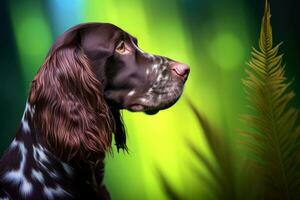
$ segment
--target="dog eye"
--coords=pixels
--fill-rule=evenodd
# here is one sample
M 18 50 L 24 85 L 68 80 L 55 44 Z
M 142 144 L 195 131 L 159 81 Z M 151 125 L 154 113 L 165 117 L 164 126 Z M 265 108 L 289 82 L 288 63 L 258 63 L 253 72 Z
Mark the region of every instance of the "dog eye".
M 126 53 L 127 49 L 126 48 L 125 43 L 126 42 L 122 41 L 117 45 L 116 50 L 116 52 L 121 53 L 119 54 L 123 54 Z

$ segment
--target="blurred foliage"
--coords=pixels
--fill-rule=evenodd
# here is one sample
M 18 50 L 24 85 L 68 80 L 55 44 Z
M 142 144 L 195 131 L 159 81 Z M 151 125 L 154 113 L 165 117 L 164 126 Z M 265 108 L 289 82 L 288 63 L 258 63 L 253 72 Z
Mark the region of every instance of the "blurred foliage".
M 241 146 L 248 147 L 247 150 L 254 155 L 245 158 L 246 154 L 239 158 L 233 155 L 234 149 L 222 133 L 216 130 L 196 108 L 191 102 L 190 105 L 201 127 L 210 151 L 212 155 L 212 160 L 193 143 L 189 142 L 188 146 L 198 160 L 198 163 L 204 165 L 209 176 L 207 177 L 203 172 L 196 168 L 190 163 L 187 164 L 186 170 L 192 171 L 199 181 L 203 183 L 197 186 L 206 185 L 210 186 L 208 191 L 212 199 L 224 200 L 245 199 L 287 200 L 300 198 L 300 126 L 297 125 L 298 110 L 289 106 L 290 102 L 294 96 L 294 92 L 287 90 L 292 82 L 287 82 L 284 73 L 284 67 L 282 64 L 282 55 L 278 55 L 280 44 L 273 48 L 273 42 L 272 29 L 270 20 L 271 16 L 270 6 L 266 0 L 264 15 L 262 21 L 260 38 L 259 43 L 259 50 L 253 48 L 252 57 L 248 65 L 250 69 L 246 69 L 248 77 L 242 81 L 246 87 L 246 93 L 252 108 L 251 113 L 243 116 L 243 120 L 252 128 L 250 131 L 241 131 L 241 135 L 244 136 Z M 193 199 L 197 196 L 190 197 L 186 194 L 179 194 L 159 169 L 158 176 L 167 195 L 172 199 Z
M 232 150 L 229 144 L 223 134 L 221 134 L 211 126 L 205 117 L 201 115 L 201 114 L 191 102 L 190 104 L 191 108 L 203 130 L 204 136 L 208 144 L 210 150 L 213 156 L 213 160 L 209 160 L 206 155 L 197 148 L 193 143 L 194 142 L 189 142 L 189 147 L 192 152 L 197 158 L 206 168 L 212 178 L 210 185 L 211 193 L 215 195 L 217 199 L 236 199 L 236 195 L 237 189 L 235 173 L 235 162 L 233 157 Z M 202 172 L 196 169 L 193 170 L 199 175 L 200 179 L 208 181 L 208 180 Z
M 233 154 L 234 149 L 228 141 L 224 134 L 217 130 L 195 106 L 192 102 L 188 102 L 199 124 L 212 156 L 211 157 L 206 153 L 202 151 L 191 141 L 187 141 L 188 147 L 197 160 L 197 167 L 192 163 L 187 163 L 186 171 L 187 170 L 191 171 L 198 180 L 198 188 L 205 184 L 208 188 L 206 195 L 208 199 L 225 200 L 250 200 L 257 199 L 257 189 L 255 185 L 251 185 L 254 180 L 250 174 L 252 173 L 244 173 L 249 170 L 250 170 L 248 162 L 243 159 L 239 159 Z M 200 198 L 194 195 L 190 196 L 185 193 L 179 193 L 163 173 L 158 168 L 158 177 L 165 192 L 169 198 L 173 200 L 195 199 Z M 198 169 L 199 165 L 202 165 L 206 168 L 203 170 Z

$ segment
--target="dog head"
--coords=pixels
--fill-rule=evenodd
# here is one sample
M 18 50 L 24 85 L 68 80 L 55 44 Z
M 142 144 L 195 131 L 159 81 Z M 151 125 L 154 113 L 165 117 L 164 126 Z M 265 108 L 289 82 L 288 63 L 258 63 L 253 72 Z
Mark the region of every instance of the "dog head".
M 148 114 L 154 114 L 160 110 L 168 108 L 176 102 L 182 93 L 184 85 L 189 73 L 189 66 L 162 56 L 157 56 L 143 52 L 138 46 L 137 39 L 112 24 L 89 23 L 76 26 L 67 31 L 58 38 L 50 50 L 45 62 L 39 71 L 32 84 L 29 101 L 36 107 L 36 115 L 39 119 L 39 123 L 35 125 L 45 133 L 47 143 L 59 149 L 58 153 L 71 158 L 82 151 L 87 152 L 104 152 L 110 147 L 111 139 L 110 133 L 115 132 L 115 138 L 118 148 L 126 148 L 125 139 L 125 133 L 119 111 L 121 109 L 146 112 Z

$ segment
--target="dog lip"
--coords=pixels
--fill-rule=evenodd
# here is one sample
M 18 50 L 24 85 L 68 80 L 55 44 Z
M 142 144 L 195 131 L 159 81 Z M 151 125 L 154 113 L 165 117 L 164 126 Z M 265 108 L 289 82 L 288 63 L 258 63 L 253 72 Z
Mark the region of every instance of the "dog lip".
M 132 111 L 133 112 L 143 112 L 149 115 L 153 115 L 159 112 L 159 109 L 147 109 L 147 106 L 141 105 L 143 104 L 133 103 L 135 104 L 131 104 L 128 108 L 128 110 Z
M 144 110 L 145 106 L 141 104 L 137 103 L 132 103 L 134 104 L 129 105 L 128 109 L 131 111 L 135 112 L 142 111 Z

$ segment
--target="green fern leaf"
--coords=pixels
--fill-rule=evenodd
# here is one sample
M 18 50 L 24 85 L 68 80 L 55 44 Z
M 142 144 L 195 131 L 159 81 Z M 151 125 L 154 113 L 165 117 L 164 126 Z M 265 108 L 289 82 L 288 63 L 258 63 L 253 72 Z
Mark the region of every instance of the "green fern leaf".
M 252 131 L 243 132 L 242 135 L 248 138 L 244 143 L 258 158 L 255 162 L 259 166 L 263 183 L 264 190 L 263 194 L 265 199 L 299 199 L 300 183 L 299 166 L 300 168 L 299 160 L 300 150 L 299 139 L 300 133 L 296 126 L 298 115 L 298 110 L 290 107 L 289 104 L 295 94 L 289 90 L 290 82 L 286 82 L 282 60 L 283 55 L 278 55 L 278 53 L 281 43 L 274 47 L 273 42 L 272 29 L 270 21 L 271 17 L 270 6 L 266 0 L 265 11 L 262 20 L 261 30 L 258 50 L 253 48 L 251 60 L 247 63 L 249 67 L 245 70 L 248 76 L 243 82 L 245 86 L 248 99 L 254 112 L 253 114 L 244 116 L 243 119 L 253 128 Z

